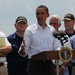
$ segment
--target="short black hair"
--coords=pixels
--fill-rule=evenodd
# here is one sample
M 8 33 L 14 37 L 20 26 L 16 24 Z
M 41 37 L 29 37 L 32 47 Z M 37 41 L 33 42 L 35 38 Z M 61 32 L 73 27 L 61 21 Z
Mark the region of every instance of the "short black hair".
M 45 9 L 48 14 L 49 10 L 48 7 L 44 5 L 41 5 L 36 8 L 45 8 Z

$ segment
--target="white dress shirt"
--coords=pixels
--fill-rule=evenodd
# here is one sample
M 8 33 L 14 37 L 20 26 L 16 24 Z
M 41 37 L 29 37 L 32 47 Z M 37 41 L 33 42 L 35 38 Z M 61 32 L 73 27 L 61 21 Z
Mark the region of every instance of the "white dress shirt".
M 27 28 L 24 34 L 24 38 L 26 45 L 26 49 L 28 56 L 28 58 L 31 58 L 31 56 L 44 51 L 57 50 L 59 50 L 61 48 L 61 44 L 60 43 L 57 39 L 53 37 L 53 35 L 52 34 L 54 30 L 55 32 L 55 30 L 52 26 L 48 25 L 43 29 L 38 23 L 36 23 L 32 25 Z
M 5 34 L 4 33 L 0 31 L 0 47 L 5 46 L 11 46 L 11 45 L 5 36 Z M 6 57 L 0 57 L 0 62 L 5 62 L 6 61 Z

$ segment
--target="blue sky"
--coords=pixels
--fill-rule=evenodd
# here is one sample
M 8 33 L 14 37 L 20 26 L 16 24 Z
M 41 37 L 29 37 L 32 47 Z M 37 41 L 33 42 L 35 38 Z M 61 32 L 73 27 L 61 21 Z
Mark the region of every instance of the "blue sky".
M 28 21 L 28 25 L 30 25 L 34 23 L 35 23 L 36 19 L 35 12 L 36 8 L 40 5 L 46 5 L 49 9 L 50 15 L 52 15 L 56 14 L 60 16 L 62 20 L 64 16 L 66 13 L 71 13 L 75 15 L 75 0 L 0 0 L 0 30 L 4 32 L 6 35 L 7 36 L 15 32 L 14 24 L 17 17 L 20 16 L 21 16 L 21 15 L 26 17 Z M 64 26 L 62 21 L 62 26 L 59 28 L 64 30 Z M 47 22 L 48 24 L 49 19 L 48 17 Z

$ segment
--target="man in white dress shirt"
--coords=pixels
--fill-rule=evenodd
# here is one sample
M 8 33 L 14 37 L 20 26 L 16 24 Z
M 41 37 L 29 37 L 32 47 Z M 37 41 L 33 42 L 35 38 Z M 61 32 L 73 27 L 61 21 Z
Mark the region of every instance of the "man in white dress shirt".
M 6 38 L 4 33 L 0 31 L 0 75 L 8 75 L 7 70 L 4 63 L 5 63 L 5 58 L 8 53 L 12 50 L 11 45 L 8 41 L 7 38 Z
M 52 26 L 46 24 L 46 21 L 49 16 L 49 11 L 47 7 L 43 5 L 39 5 L 41 6 L 38 6 L 36 10 L 36 14 L 37 22 L 34 24 L 30 26 L 29 26 L 25 32 L 24 37 L 25 43 L 22 44 L 22 49 L 18 52 L 22 55 L 25 55 L 27 51 L 29 60 L 28 69 L 28 75 L 56 75 L 53 64 L 51 60 L 43 60 L 39 61 L 41 60 L 35 61 L 37 60 L 32 60 L 31 56 L 32 58 L 32 56 L 42 52 L 44 51 L 59 50 L 61 47 L 61 45 L 59 41 L 55 38 L 54 38 L 52 34 L 55 30 Z M 24 46 L 26 47 L 23 47 Z

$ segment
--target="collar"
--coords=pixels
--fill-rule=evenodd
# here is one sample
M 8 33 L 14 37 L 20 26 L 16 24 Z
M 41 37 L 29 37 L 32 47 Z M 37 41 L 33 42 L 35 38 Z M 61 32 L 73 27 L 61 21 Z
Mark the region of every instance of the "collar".
M 40 28 L 41 27 L 38 23 L 37 21 L 35 24 L 36 29 Z M 47 25 L 45 26 L 50 28 L 51 26 L 46 24 Z

